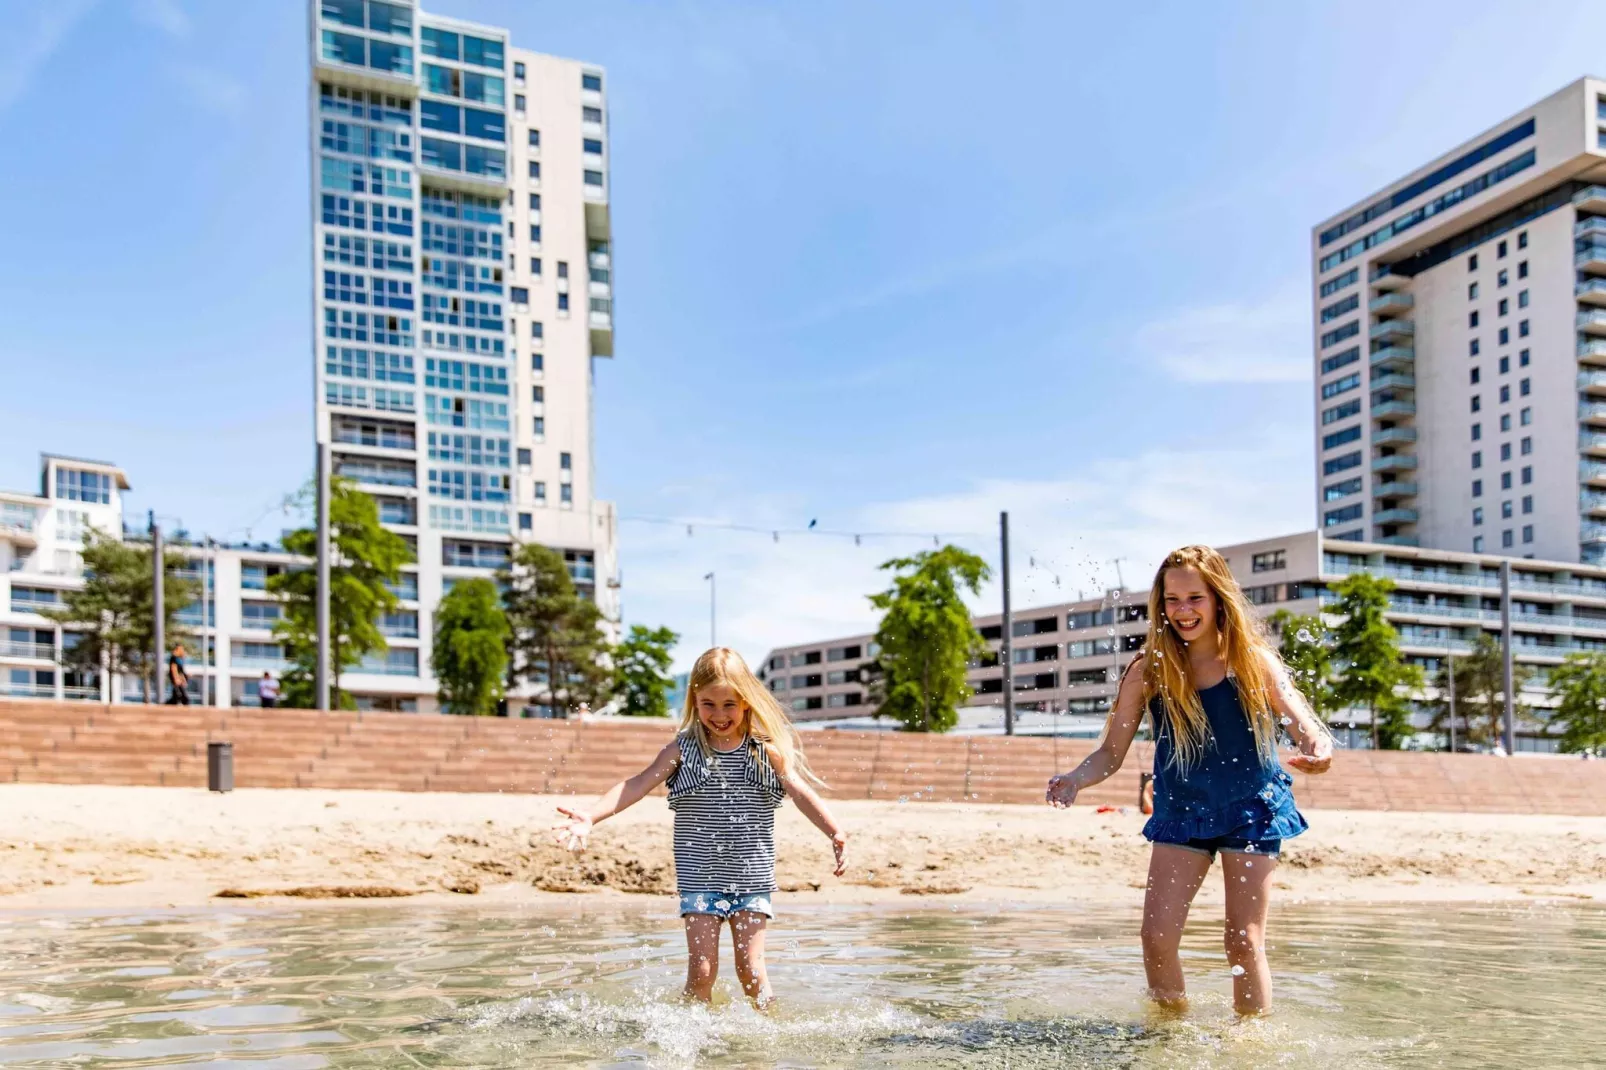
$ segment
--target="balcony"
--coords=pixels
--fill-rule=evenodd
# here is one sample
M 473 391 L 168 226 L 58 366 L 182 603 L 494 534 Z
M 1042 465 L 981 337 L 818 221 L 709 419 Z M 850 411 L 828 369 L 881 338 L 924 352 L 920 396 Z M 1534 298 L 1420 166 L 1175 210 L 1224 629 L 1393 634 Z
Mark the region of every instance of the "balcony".
M 1579 504 L 1581 512 L 1595 518 L 1606 518 L 1606 493 L 1599 492 L 1580 493 Z
M 1374 341 L 1403 341 L 1411 339 L 1414 334 L 1414 322 L 1406 319 L 1390 319 L 1373 324 L 1370 329 L 1369 336 Z M 1603 263 L 1603 270 L 1606 270 L 1606 263 Z
M 1581 362 L 1606 364 L 1606 342 L 1598 339 L 1579 343 L 1577 347 L 1577 357 Z
M 1396 535 L 1377 536 L 1373 541 L 1381 544 L 1408 547 L 1420 547 L 1420 541 L 1419 536 L 1394 534 Z
M 1410 471 L 1417 468 L 1417 458 L 1412 454 L 1392 454 L 1373 458 L 1370 469 L 1374 472 L 1401 471 Z
M 1390 371 L 1380 375 L 1374 373 L 1369 384 L 1370 388 L 1374 390 L 1394 389 L 1415 390 L 1415 379 L 1413 374 L 1406 372 Z
M 1414 497 L 1418 491 L 1417 483 L 1397 480 L 1392 482 L 1381 482 L 1374 484 L 1372 492 L 1375 499 L 1403 497 Z
M 1375 512 L 1373 516 L 1374 524 L 1396 524 L 1401 525 L 1418 523 L 1418 511 L 1412 508 L 1402 507 L 1396 507 Z
M 1388 264 L 1380 264 L 1374 266 L 1370 274 L 1370 284 L 1378 289 L 1393 290 L 1405 287 L 1411 282 L 1411 277 L 1396 273 Z
M 1592 309 L 1585 311 L 1579 311 L 1576 316 L 1575 323 L 1578 330 L 1584 333 L 1597 336 L 1606 335 L 1606 309 Z
M 1574 261 L 1575 268 L 1582 271 L 1598 273 L 1606 273 L 1606 243 L 1593 243 L 1575 251 Z
M 1606 392 L 1606 371 L 1600 370 L 1582 370 L 1577 375 L 1577 386 L 1580 391 L 1593 392 Z
M 1579 211 L 1606 213 L 1606 186 L 1593 185 L 1577 192 L 1572 199 L 1572 203 Z
M 1575 286 L 1575 297 L 1581 303 L 1595 305 L 1606 305 L 1606 279 L 1598 278 L 1593 278 L 1578 282 Z
M 1580 419 L 1596 423 L 1606 423 L 1606 402 L 1595 401 L 1579 403 L 1578 414 Z
M 1414 298 L 1408 293 L 1394 291 L 1372 298 L 1368 306 L 1371 313 L 1384 315 L 1404 313 L 1414 307 Z
M 1576 220 L 1573 230 L 1574 237 L 1580 239 L 1601 239 L 1606 240 L 1606 218 L 1598 216 L 1585 216 Z
M 1404 445 L 1416 442 L 1418 437 L 1418 431 L 1413 427 L 1402 427 L 1397 426 L 1374 430 L 1371 434 L 1370 440 L 1373 445 Z
M 1606 485 L 1606 462 L 1587 460 L 1581 460 L 1579 464 L 1579 477 L 1581 481 L 1590 484 Z
M 1592 455 L 1606 455 L 1606 433 L 1595 431 L 1581 431 L 1579 437 L 1579 449 Z
M 1409 372 L 1414 368 L 1414 347 L 1403 345 L 1393 344 L 1375 350 L 1370 356 L 1370 365 L 1375 368 L 1392 369 Z
M 54 661 L 55 655 L 54 645 L 47 643 L 21 642 L 5 640 L 0 640 L 0 657 L 30 659 L 37 659 Z
M 1401 398 L 1392 398 L 1382 403 L 1374 405 L 1371 411 L 1371 416 L 1377 419 L 1411 417 L 1416 414 L 1415 401 Z

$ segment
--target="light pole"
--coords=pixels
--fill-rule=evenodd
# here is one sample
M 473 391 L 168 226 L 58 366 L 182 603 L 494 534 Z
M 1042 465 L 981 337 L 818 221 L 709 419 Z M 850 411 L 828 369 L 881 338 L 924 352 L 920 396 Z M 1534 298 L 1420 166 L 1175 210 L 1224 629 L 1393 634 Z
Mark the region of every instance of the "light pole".
M 717 616 L 716 579 L 714 571 L 710 571 L 704 578 L 709 584 L 710 590 L 710 647 L 717 647 Z
M 1000 656 L 1003 669 L 1004 730 L 1006 735 L 1014 735 L 1015 703 L 1013 686 L 1012 637 L 1012 613 L 1010 596 L 1009 542 L 1008 512 L 1003 510 L 1000 515 L 1002 610 Z
M 1455 740 L 1456 720 L 1456 701 L 1454 667 L 1454 652 L 1452 643 L 1447 645 L 1447 664 L 1449 699 L 1449 747 L 1451 755 L 1456 752 Z
M 162 702 L 165 644 L 164 549 L 161 530 L 154 517 L 154 511 L 149 511 L 148 524 L 152 542 L 154 634 L 155 660 L 151 677 L 155 693 L 151 700 L 158 705 Z
M 330 710 L 331 623 L 330 618 L 330 527 L 331 463 L 328 443 L 319 442 L 316 447 L 317 467 L 316 490 L 316 544 L 317 600 L 316 608 L 317 654 L 315 678 L 315 705 L 318 710 Z
M 1515 752 L 1514 729 L 1515 698 L 1513 693 L 1514 679 L 1514 640 L 1512 627 L 1511 574 L 1510 558 L 1501 560 L 1500 571 L 1501 593 L 1501 622 L 1503 657 L 1502 662 L 1502 675 L 1504 699 L 1503 720 L 1503 742 L 1506 755 L 1511 757 Z

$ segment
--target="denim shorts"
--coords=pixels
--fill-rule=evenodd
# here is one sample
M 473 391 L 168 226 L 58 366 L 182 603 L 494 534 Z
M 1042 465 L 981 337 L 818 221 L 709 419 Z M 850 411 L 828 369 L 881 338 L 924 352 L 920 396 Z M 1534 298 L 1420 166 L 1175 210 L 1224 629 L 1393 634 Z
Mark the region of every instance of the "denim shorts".
M 775 916 L 770 893 L 757 893 L 741 895 L 713 892 L 684 893 L 680 897 L 680 915 L 709 915 L 725 920 L 740 912 L 760 913 L 769 919 Z
M 1280 855 L 1282 840 L 1278 838 L 1254 839 L 1238 836 L 1228 835 L 1216 837 L 1191 839 L 1184 842 L 1167 844 L 1214 858 L 1218 852 L 1263 855 L 1275 858 Z

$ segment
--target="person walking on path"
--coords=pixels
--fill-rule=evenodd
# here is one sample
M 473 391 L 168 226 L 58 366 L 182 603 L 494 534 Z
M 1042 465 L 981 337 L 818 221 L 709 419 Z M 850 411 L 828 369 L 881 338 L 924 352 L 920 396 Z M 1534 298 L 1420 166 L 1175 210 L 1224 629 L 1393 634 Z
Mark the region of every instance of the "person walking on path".
M 1308 828 L 1293 799 L 1291 778 L 1280 766 L 1276 751 L 1278 733 L 1286 732 L 1299 749 L 1287 764 L 1309 775 L 1328 771 L 1334 750 L 1329 733 L 1294 686 L 1221 554 L 1207 546 L 1186 546 L 1166 556 L 1151 586 L 1148 639 L 1121 679 L 1114 707 L 1099 747 L 1074 770 L 1050 779 L 1046 801 L 1057 807 L 1071 806 L 1080 791 L 1106 780 L 1121 767 L 1146 711 L 1154 727 L 1154 812 L 1142 833 L 1153 843 L 1140 939 L 1150 996 L 1163 1007 L 1179 1011 L 1187 1006 L 1179 946 L 1190 907 L 1217 854 L 1221 854 L 1226 894 L 1224 935 L 1235 1010 L 1244 1016 L 1270 1009 L 1272 983 L 1265 953 L 1266 927 L 1273 878 L 1282 842 Z
M 189 679 L 184 663 L 185 649 L 181 643 L 173 646 L 167 665 L 167 676 L 171 691 L 165 705 L 189 705 L 189 698 L 187 690 Z
M 260 707 L 265 709 L 272 708 L 276 706 L 280 694 L 279 685 L 270 672 L 265 671 L 258 687 Z

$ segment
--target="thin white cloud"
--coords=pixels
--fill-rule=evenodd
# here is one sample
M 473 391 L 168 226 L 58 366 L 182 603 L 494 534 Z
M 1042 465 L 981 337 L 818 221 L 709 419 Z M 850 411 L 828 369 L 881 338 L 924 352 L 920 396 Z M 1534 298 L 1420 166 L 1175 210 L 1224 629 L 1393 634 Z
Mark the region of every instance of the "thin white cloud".
M 1057 480 L 991 480 L 946 495 L 885 501 L 839 518 L 821 519 L 822 529 L 975 532 L 976 538 L 954 539 L 996 565 L 998 513 L 1009 509 L 1012 529 L 1012 588 L 1015 606 L 1028 607 L 1095 595 L 1118 581 L 1114 558 L 1128 587 L 1142 589 L 1165 552 L 1189 542 L 1229 543 L 1307 529 L 1313 524 L 1309 438 L 1304 429 L 1292 426 L 1261 432 L 1231 446 L 1159 447 L 1128 457 L 1085 464 L 1072 476 Z M 626 621 L 671 626 L 683 636 L 676 663 L 683 669 L 709 642 L 709 587 L 702 577 L 711 570 L 718 576 L 718 642 L 735 647 L 755 662 L 773 647 L 874 630 L 876 618 L 866 596 L 889 585 L 880 562 L 933 546 L 929 538 L 863 541 L 782 533 L 779 543 L 767 536 L 696 527 L 690 537 L 683 529 L 625 523 L 622 529 Z M 718 504 L 729 522 L 797 526 L 795 516 L 782 521 L 763 500 L 725 499 Z M 982 592 L 978 605 L 991 608 L 999 603 L 999 587 L 992 581 Z
M 158 29 L 176 39 L 188 39 L 194 27 L 189 16 L 176 0 L 138 0 L 134 5 L 134 15 L 139 21 Z
M 0 113 L 25 96 L 35 78 L 77 25 L 94 5 L 95 0 L 37 0 L 30 11 L 23 13 L 13 12 L 7 13 L 7 32 L 0 35 Z
M 212 69 L 192 64 L 177 64 L 168 68 L 168 73 L 185 92 L 190 102 L 203 109 L 227 118 L 238 119 L 244 116 L 247 104 L 247 94 L 243 85 L 226 75 Z
M 1311 374 L 1308 308 L 1306 295 L 1291 289 L 1255 305 L 1221 304 L 1189 308 L 1175 316 L 1146 325 L 1137 332 L 1134 344 L 1141 354 L 1184 383 L 1264 383 L 1309 381 Z

